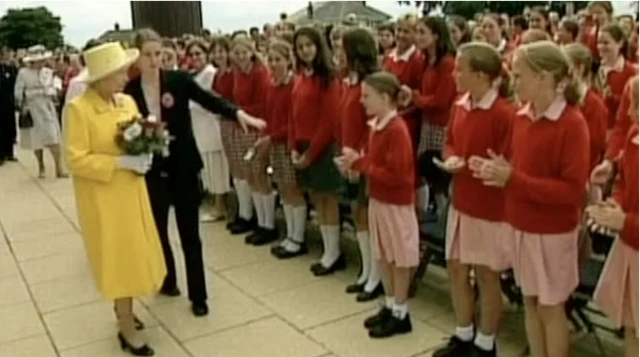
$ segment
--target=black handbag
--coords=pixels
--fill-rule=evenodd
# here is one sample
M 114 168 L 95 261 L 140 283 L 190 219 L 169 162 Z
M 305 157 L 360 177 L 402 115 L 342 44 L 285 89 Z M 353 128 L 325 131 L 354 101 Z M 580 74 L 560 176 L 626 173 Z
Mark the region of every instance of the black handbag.
M 28 129 L 33 127 L 34 126 L 33 119 L 28 109 L 25 112 L 25 98 L 23 94 L 23 99 L 20 108 L 19 112 L 18 125 L 20 129 Z

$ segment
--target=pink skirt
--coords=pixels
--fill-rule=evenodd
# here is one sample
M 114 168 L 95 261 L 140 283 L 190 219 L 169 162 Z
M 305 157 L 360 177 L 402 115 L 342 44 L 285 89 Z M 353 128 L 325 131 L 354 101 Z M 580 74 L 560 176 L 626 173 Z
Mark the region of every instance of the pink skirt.
M 494 222 L 472 217 L 458 211 L 451 204 L 448 215 L 446 234 L 446 260 L 458 260 L 461 264 L 485 266 L 496 272 L 507 270 L 510 266 L 509 258 L 510 254 L 509 246 L 512 240 L 512 231 L 506 223 L 502 222 Z
M 564 303 L 577 287 L 579 283 L 578 260 L 578 228 L 570 232 L 561 234 L 539 234 L 523 232 L 512 228 L 513 232 L 513 254 L 511 260 L 513 264 L 515 278 L 521 288 L 523 295 L 527 297 L 537 297 L 540 305 L 552 306 Z
M 637 339 L 639 326 L 638 321 L 638 280 L 639 276 L 638 269 L 638 252 L 624 243 L 618 238 L 612 248 L 599 281 L 594 297 L 595 300 L 602 310 L 614 324 L 616 328 L 623 326 L 633 328 Z
M 383 203 L 372 198 L 369 201 L 368 219 L 369 217 L 369 231 L 374 243 L 376 258 L 399 267 L 409 268 L 418 266 L 419 262 L 419 230 L 417 218 L 414 205 L 396 205 Z

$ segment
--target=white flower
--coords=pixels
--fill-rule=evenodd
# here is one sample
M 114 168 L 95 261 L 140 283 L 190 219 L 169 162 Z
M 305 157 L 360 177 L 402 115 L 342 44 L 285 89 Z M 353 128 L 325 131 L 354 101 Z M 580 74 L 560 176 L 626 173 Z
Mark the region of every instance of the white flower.
M 151 123 L 155 123 L 159 121 L 158 120 L 156 116 L 154 115 L 150 115 L 147 117 L 147 121 Z
M 125 130 L 123 134 L 125 141 L 129 141 L 128 142 L 133 140 L 141 135 L 143 130 L 141 125 L 137 123 L 134 123 Z

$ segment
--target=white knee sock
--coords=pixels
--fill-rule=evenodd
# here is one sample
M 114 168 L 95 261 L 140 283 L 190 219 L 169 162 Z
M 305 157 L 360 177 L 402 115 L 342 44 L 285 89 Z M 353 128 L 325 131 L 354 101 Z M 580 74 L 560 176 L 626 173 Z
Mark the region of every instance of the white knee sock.
M 494 349 L 495 339 L 495 335 L 485 335 L 480 332 L 478 332 L 475 339 L 474 344 L 481 349 L 485 351 L 491 351 Z
M 369 240 L 369 236 L 367 231 L 357 231 L 357 237 L 360 253 L 362 265 L 361 268 L 362 270 L 360 276 L 358 277 L 357 284 L 362 285 L 366 283 L 369 277 L 370 270 L 371 266 L 370 257 L 371 259 L 371 246 Z
M 473 340 L 474 332 L 474 326 L 473 324 L 467 327 L 456 327 L 455 335 L 461 340 L 465 342 L 469 342 Z
M 293 233 L 291 237 L 293 240 L 299 243 L 303 243 L 305 236 L 304 237 L 307 220 L 307 208 L 305 204 L 301 205 L 292 207 L 293 217 Z
M 274 193 L 270 193 L 262 196 L 262 203 L 264 214 L 264 228 L 271 230 L 275 229 L 275 205 L 276 197 Z
M 327 268 L 332 266 L 336 262 L 340 256 L 340 226 L 328 226 L 320 226 L 324 228 L 323 233 L 323 237 L 325 236 L 327 237 L 323 239 L 325 243 L 324 248 L 324 253 L 320 261 L 323 267 Z
M 381 283 L 381 279 L 379 267 L 379 262 L 376 260 L 374 243 L 372 239 L 369 239 L 370 249 L 370 265 L 369 276 L 366 285 L 364 289 L 367 292 L 372 292 Z
M 385 296 L 385 307 L 388 309 L 392 310 L 395 305 L 395 297 L 393 296 Z
M 293 206 L 284 203 L 283 208 L 285 218 L 286 228 L 286 237 L 288 238 L 292 238 L 294 233 L 294 223 L 293 210 Z
M 248 181 L 234 178 L 233 180 L 238 200 L 239 217 L 247 221 L 253 219 L 253 206 L 250 187 L 249 186 Z
M 265 215 L 264 206 L 262 198 L 262 194 L 258 192 L 252 192 L 252 197 L 256 212 L 258 226 L 262 228 L 265 228 Z

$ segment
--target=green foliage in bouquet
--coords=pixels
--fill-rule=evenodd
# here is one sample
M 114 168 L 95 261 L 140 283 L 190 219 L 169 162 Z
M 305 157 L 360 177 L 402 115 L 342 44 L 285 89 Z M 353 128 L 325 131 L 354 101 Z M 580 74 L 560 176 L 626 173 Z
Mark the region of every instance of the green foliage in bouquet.
M 138 155 L 151 153 L 156 154 L 168 155 L 168 151 L 169 137 L 168 132 L 165 128 L 165 123 L 160 122 L 153 117 L 144 118 L 137 116 L 130 120 L 119 123 L 116 138 L 117 145 L 128 155 Z

